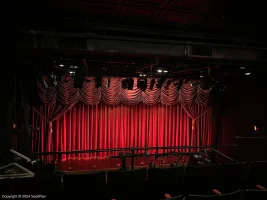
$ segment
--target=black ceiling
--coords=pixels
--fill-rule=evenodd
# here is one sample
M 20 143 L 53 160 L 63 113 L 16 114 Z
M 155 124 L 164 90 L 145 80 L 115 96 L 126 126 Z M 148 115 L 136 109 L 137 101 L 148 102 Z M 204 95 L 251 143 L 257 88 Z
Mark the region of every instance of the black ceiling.
M 79 1 L 75 0 L 56 0 L 54 1 L 34 1 L 34 3 L 26 3 L 22 1 L 18 4 L 11 5 L 11 12 L 5 17 L 9 22 L 20 28 L 35 28 L 63 30 L 85 31 L 90 30 L 92 23 L 111 24 L 115 24 L 123 26 L 134 26 L 165 30 L 168 29 L 189 32 L 204 32 L 220 34 L 227 34 L 239 36 L 239 38 L 264 36 L 264 9 L 265 7 L 259 3 L 233 0 L 163 0 L 83 0 Z

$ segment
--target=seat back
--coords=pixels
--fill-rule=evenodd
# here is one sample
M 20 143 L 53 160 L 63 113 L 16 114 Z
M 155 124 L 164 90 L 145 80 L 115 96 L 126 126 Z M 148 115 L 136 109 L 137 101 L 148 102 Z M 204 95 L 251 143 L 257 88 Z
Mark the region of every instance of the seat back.
M 40 194 L 39 191 L 39 183 L 35 177 L 30 177 L 32 178 L 20 178 L 14 179 L 14 186 L 13 191 L 17 194 Z
M 218 184 L 217 189 L 223 193 L 226 193 L 236 191 L 242 189 L 244 185 L 245 169 L 245 164 L 243 163 L 238 164 L 234 163 L 232 164 L 223 164 L 219 165 L 217 173 L 218 177 Z
M 267 198 L 267 190 L 245 190 L 243 193 L 243 200 L 266 200 Z
M 106 193 L 106 172 L 104 171 L 99 171 L 101 172 L 97 172 L 85 174 L 65 174 L 63 177 L 63 188 L 64 192 L 68 195 L 76 195 L 74 196 L 81 195 L 79 196 L 89 195 L 101 197 Z M 76 192 L 79 191 L 79 193 Z
M 109 192 L 111 198 L 120 199 L 132 199 L 140 197 L 144 193 L 144 189 L 146 181 L 147 170 L 146 168 L 142 168 L 142 169 L 131 170 L 117 171 L 109 171 L 107 175 L 107 180 Z
M 194 165 L 192 166 L 188 165 L 185 170 L 185 190 L 186 194 L 212 194 L 212 190 L 216 188 L 217 186 L 217 165 Z
M 0 179 L 0 194 L 14 194 L 13 191 L 13 179 Z
M 158 199 L 163 197 L 166 192 L 172 196 L 176 196 L 180 194 L 182 194 L 183 190 L 184 178 L 184 166 L 177 166 L 179 167 L 169 168 L 150 168 L 148 171 L 148 176 L 147 181 L 148 179 L 148 184 L 151 195 L 155 195 L 153 197 Z
M 251 163 L 248 177 L 247 184 L 248 182 L 247 187 L 254 189 L 256 185 L 261 185 L 266 188 L 267 188 L 267 162 L 265 161 L 261 161 L 263 162 L 255 162 Z
M 60 194 L 62 191 L 62 186 L 61 175 L 53 175 L 51 176 L 36 178 L 35 182 L 37 187 L 38 187 L 39 194 L 46 194 L 50 196 L 56 194 Z
M 175 197 L 168 198 L 168 200 L 183 200 L 183 195 L 179 195 L 177 196 L 173 196 Z M 167 199 L 163 199 L 161 200 L 165 200 Z
M 241 200 L 242 192 L 240 189 L 239 191 L 231 192 L 233 193 L 228 193 L 220 195 L 188 195 L 186 198 L 186 200 L 207 200 L 205 199 L 214 200 Z

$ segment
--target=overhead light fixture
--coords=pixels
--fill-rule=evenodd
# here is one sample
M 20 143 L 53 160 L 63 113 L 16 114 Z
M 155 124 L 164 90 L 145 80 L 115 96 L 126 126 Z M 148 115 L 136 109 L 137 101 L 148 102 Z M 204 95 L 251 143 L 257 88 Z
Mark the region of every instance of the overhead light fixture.
M 164 83 L 166 79 L 165 77 L 160 77 L 162 78 L 159 78 L 156 85 L 158 89 L 161 88 Z
M 184 81 L 182 80 L 184 79 L 180 79 L 178 82 L 174 83 L 174 86 L 177 86 L 177 90 L 180 90 L 182 86 Z
M 122 87 L 123 89 L 127 89 L 128 87 L 128 79 L 123 79 L 122 82 Z
M 140 90 L 145 91 L 147 87 L 147 80 L 145 79 L 140 79 L 139 77 L 137 84 L 137 86 Z
M 166 84 L 165 87 L 166 90 L 168 90 L 170 85 L 172 81 L 173 80 L 169 79 Z
M 160 69 L 157 70 L 158 73 L 162 73 L 162 70 Z
M 166 70 L 164 70 L 164 73 L 168 73 L 168 71 Z
M 134 79 L 133 78 L 129 78 L 128 81 L 128 90 L 133 90 L 134 83 Z
M 75 71 L 71 71 L 69 72 L 71 75 L 75 74 Z
M 249 73 L 245 73 L 245 75 L 251 75 L 251 73 L 247 72 Z
M 106 85 L 107 88 L 111 87 L 110 86 L 110 77 L 108 77 Z
M 102 77 L 98 76 L 97 76 L 94 81 L 95 81 L 95 88 L 100 88 L 102 85 Z
M 150 86 L 150 90 L 153 90 L 155 82 L 155 78 L 153 78 L 152 80 L 151 78 Z
M 64 67 L 64 65 L 62 64 L 58 65 L 61 67 Z

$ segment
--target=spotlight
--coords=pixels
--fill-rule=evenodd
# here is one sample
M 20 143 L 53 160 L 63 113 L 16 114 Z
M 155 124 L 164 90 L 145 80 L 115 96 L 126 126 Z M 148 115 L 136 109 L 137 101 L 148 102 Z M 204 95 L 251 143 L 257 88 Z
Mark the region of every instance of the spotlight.
M 128 81 L 128 90 L 133 90 L 134 80 L 133 78 L 129 78 Z
M 192 87 L 196 87 L 198 84 L 199 83 L 195 82 L 191 84 Z
M 123 89 L 127 89 L 128 85 L 128 79 L 123 79 L 122 82 L 122 87 Z
M 43 78 L 43 83 L 46 89 L 48 88 L 48 85 L 44 79 Z
M 160 69 L 157 70 L 158 73 L 162 73 L 162 70 Z
M 162 71 L 165 73 L 168 73 L 168 71 L 166 70 Z
M 150 90 L 153 90 L 155 82 L 155 78 L 153 78 L 152 80 L 151 78 L 150 86 Z
M 64 65 L 62 64 L 58 65 L 61 67 L 64 67 Z
M 183 84 L 183 79 L 180 79 L 178 82 L 174 83 L 174 86 L 177 86 L 177 90 L 180 90 Z
M 145 91 L 147 87 L 147 80 L 145 79 L 138 79 L 137 86 L 137 87 L 143 91 Z
M 251 73 L 247 72 L 249 73 L 245 73 L 245 75 L 251 75 Z
M 95 88 L 98 88 L 102 86 L 102 78 L 100 77 L 96 77 L 95 80 Z
M 110 86 L 110 77 L 108 77 L 106 87 L 109 88 Z
M 161 88 L 164 83 L 166 79 L 165 77 L 161 77 L 160 79 L 159 77 L 157 84 L 156 85 L 158 89 Z
M 169 79 L 166 84 L 165 87 L 166 90 L 168 90 L 170 85 L 172 81 Z

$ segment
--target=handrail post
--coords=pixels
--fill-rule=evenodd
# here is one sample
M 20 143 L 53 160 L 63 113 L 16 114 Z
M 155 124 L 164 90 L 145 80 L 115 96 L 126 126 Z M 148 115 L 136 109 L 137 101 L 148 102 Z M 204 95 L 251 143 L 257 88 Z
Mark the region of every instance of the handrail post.
M 132 147 L 131 152 L 131 170 L 134 170 L 134 160 L 135 154 L 134 156 L 135 152 L 135 151 Z

